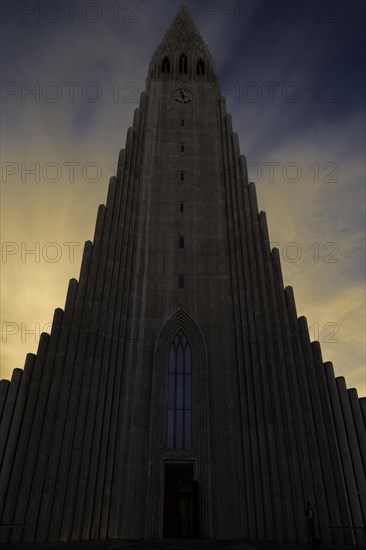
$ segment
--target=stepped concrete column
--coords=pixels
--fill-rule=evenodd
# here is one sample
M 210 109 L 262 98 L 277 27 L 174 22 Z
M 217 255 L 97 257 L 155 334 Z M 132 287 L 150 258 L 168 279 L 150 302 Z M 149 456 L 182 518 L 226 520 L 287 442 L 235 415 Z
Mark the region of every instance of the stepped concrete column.
M 1 421 L 3 410 L 5 405 L 6 397 L 10 385 L 10 381 L 4 379 L 0 381 L 0 419 Z
M 366 397 L 361 397 L 359 401 L 363 419 L 365 427 L 366 430 Z
M 11 381 L 8 387 L 8 391 L 6 395 L 6 398 L 0 425 L 0 472 L 6 447 L 9 432 L 14 412 L 19 389 L 23 372 L 23 369 L 18 368 L 13 370 Z
M 9 431 L 7 442 L 3 456 L 3 460 L 0 475 L 0 503 L 3 503 L 1 514 L 0 523 L 10 522 L 3 515 L 4 510 L 7 499 L 8 489 L 19 437 L 20 428 L 22 423 L 32 372 L 34 365 L 36 356 L 33 354 L 28 354 L 26 358 L 24 369 L 21 379 L 20 385 Z M 8 542 L 9 533 L 0 533 L 0 542 Z
M 344 419 L 339 397 L 333 366 L 331 362 L 324 363 L 329 394 L 331 402 L 338 440 L 343 467 L 343 473 L 345 477 L 345 483 L 347 488 L 348 498 L 352 516 L 352 526 L 363 526 L 363 518 L 357 491 L 357 486 L 354 474 L 352 462 L 346 431 Z M 355 538 L 358 544 L 363 544 L 364 536 L 358 531 L 355 532 Z
M 47 350 L 49 339 L 49 334 L 42 333 L 39 343 L 37 353 L 31 375 L 29 385 L 27 389 L 25 401 L 25 406 L 22 412 L 22 417 L 20 423 L 20 428 L 17 434 L 16 452 L 14 454 L 9 481 L 7 500 L 4 508 L 2 520 L 3 523 L 13 523 L 17 519 L 17 523 L 24 523 L 25 517 L 19 519 L 15 517 L 17 503 L 24 495 L 21 490 L 28 484 L 28 479 L 23 475 L 24 465 L 27 458 L 27 453 L 32 425 L 34 421 L 38 422 L 35 416 L 35 411 L 38 393 L 42 375 L 42 369 Z M 20 533 L 18 531 L 17 540 L 13 542 L 19 542 Z
M 365 525 L 366 517 L 366 481 L 356 429 L 348 394 L 344 377 L 337 377 L 336 380 L 343 416 L 349 447 L 352 463 L 354 473 L 357 486 L 360 503 L 364 520 L 359 526 Z
M 357 391 L 354 387 L 348 390 L 348 394 L 349 398 L 355 426 L 357 436 L 359 445 L 359 449 L 361 454 L 364 471 L 366 474 L 366 428 L 363 420 L 361 407 L 360 402 L 361 401 L 358 397 Z

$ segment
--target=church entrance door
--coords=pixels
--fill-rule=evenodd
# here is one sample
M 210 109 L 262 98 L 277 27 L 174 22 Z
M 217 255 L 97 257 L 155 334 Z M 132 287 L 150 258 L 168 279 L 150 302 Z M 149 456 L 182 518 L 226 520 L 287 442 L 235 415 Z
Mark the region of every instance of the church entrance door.
M 198 537 L 198 498 L 197 483 L 193 479 L 193 463 L 166 463 L 165 468 L 164 505 L 164 526 L 163 535 L 167 538 L 194 537 Z

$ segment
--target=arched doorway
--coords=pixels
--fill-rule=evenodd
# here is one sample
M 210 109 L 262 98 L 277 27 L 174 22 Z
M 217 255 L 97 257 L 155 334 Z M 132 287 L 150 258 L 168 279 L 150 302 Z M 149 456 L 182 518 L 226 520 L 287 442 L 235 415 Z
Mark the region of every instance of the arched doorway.
M 147 538 L 172 537 L 210 537 L 211 529 L 211 500 L 209 398 L 209 386 L 206 345 L 202 334 L 196 322 L 183 310 L 179 309 L 164 325 L 157 336 L 154 352 L 152 379 L 149 456 L 148 491 L 146 502 L 146 525 L 145 532 Z

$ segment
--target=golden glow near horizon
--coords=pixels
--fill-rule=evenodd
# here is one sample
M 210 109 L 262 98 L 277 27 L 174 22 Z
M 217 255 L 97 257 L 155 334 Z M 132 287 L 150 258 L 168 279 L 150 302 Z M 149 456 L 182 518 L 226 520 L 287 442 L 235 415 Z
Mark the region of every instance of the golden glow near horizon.
M 1 111 L 6 115 L 2 128 L 1 236 L 2 244 L 1 269 L 1 351 L 0 378 L 10 379 L 13 369 L 23 367 L 26 353 L 35 353 L 41 332 L 50 330 L 54 309 L 64 306 L 69 278 L 78 278 L 84 241 L 92 240 L 98 204 L 105 203 L 109 179 L 114 173 L 119 150 L 124 147 L 126 134 L 145 83 L 149 58 L 176 10 L 172 6 L 158 19 L 153 5 L 140 3 L 139 22 L 112 31 L 101 26 L 59 29 L 53 34 L 48 26 L 40 43 L 29 41 L 27 57 L 23 58 L 25 36 L 22 50 L 14 44 L 17 81 L 9 74 L 6 79 L 15 86 L 7 88 Z M 257 84 L 264 96 L 260 102 L 246 101 L 245 94 L 255 93 L 243 88 L 237 101 L 232 92 L 244 71 L 251 71 L 248 59 L 231 70 L 235 76 L 229 76 L 226 59 L 233 58 L 234 31 L 241 36 L 239 25 L 231 30 L 212 18 L 212 26 L 197 22 L 217 62 L 227 107 L 240 138 L 241 152 L 246 155 L 250 179 L 256 183 L 259 207 L 267 213 L 271 245 L 279 247 L 285 284 L 294 288 L 298 316 L 307 316 L 311 339 L 320 341 L 324 361 L 333 361 L 336 375 L 346 377 L 347 388 L 356 387 L 360 396 L 366 396 L 364 352 L 365 331 L 364 282 L 360 277 L 364 238 L 362 218 L 363 151 L 353 146 L 363 140 L 359 112 L 351 113 L 341 121 L 336 118 L 306 126 L 306 109 L 316 109 L 320 106 L 289 102 L 283 106 L 283 97 L 265 100 L 268 89 L 262 83 L 271 78 L 265 74 Z M 284 130 L 283 124 L 301 110 L 301 119 Z M 99 88 L 84 84 L 96 81 L 104 93 L 97 101 L 91 101 Z M 22 83 L 33 89 L 38 81 L 40 87 L 36 95 L 22 91 Z M 65 82 L 75 82 L 73 102 Z M 287 75 L 287 81 L 301 81 L 301 76 Z M 60 88 L 45 87 L 46 82 L 57 82 Z M 62 94 L 57 101 L 51 100 L 60 89 Z M 156 29 L 149 23 L 155 12 Z

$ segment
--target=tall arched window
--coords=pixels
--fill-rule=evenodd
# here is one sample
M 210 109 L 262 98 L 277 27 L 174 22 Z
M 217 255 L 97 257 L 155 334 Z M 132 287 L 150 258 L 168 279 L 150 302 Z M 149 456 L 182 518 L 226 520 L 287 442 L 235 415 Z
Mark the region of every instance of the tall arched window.
M 188 71 L 187 66 L 188 66 L 187 62 L 187 58 L 185 54 L 183 53 L 182 53 L 179 59 L 179 73 L 187 74 Z
M 170 61 L 168 57 L 165 57 L 162 62 L 162 73 L 166 73 L 166 74 L 170 73 Z
M 205 75 L 205 65 L 202 59 L 200 58 L 197 63 L 197 74 L 200 75 Z
M 181 329 L 176 335 L 170 347 L 168 361 L 168 384 L 167 417 L 167 448 L 190 449 L 192 446 L 192 380 L 191 357 L 191 350 L 188 342 Z

